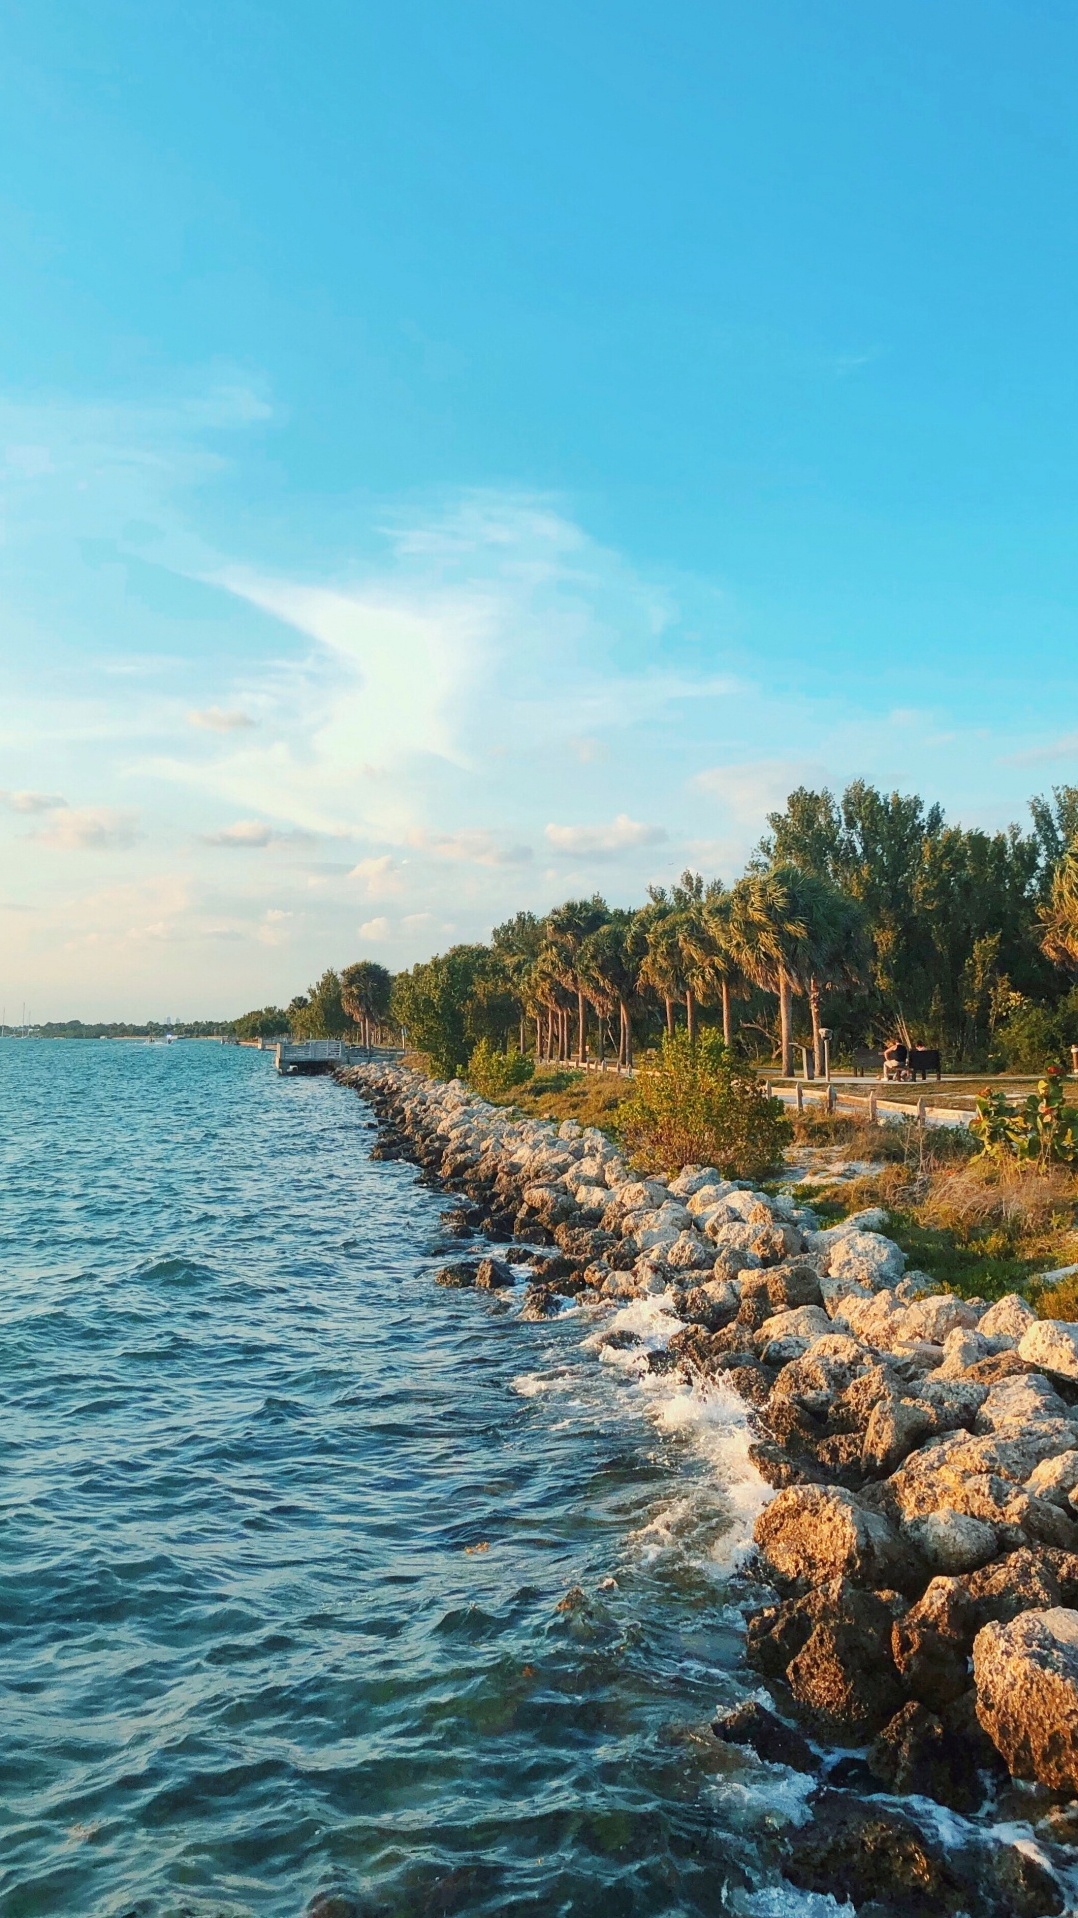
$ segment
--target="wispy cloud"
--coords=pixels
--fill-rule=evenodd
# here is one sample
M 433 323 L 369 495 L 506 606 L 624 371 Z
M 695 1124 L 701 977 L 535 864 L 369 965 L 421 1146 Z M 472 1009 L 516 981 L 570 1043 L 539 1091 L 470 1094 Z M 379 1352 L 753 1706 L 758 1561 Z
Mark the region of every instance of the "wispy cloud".
M 377 943 L 385 942 L 390 936 L 391 930 L 389 919 L 383 916 L 377 916 L 359 925 L 358 932 L 360 937 Z
M 111 851 L 132 847 L 138 836 L 138 814 L 134 810 L 105 807 L 71 808 L 62 804 L 47 811 L 48 824 L 35 830 L 33 837 L 43 845 L 66 851 Z
M 240 820 L 228 827 L 202 835 L 203 843 L 212 846 L 236 849 L 264 849 L 282 836 L 265 821 L 251 820 Z
M 201 710 L 197 709 L 189 711 L 187 715 L 188 723 L 199 729 L 223 733 L 228 733 L 249 729 L 255 726 L 256 722 L 251 716 L 240 710 L 227 710 L 215 705 Z
M 1078 757 L 1078 732 L 1071 732 L 1042 745 L 1003 757 L 1001 763 L 1016 766 L 1044 763 L 1061 760 L 1072 760 Z
M 545 838 L 557 850 L 575 855 L 610 856 L 626 850 L 651 846 L 664 842 L 668 837 L 665 827 L 635 821 L 623 812 L 608 824 L 592 825 L 570 825 L 548 824 L 545 828 Z
M 67 807 L 68 802 L 60 795 L 23 790 L 12 792 L 0 792 L 0 802 L 13 812 L 24 814 L 40 814 Z
M 767 812 L 781 807 L 791 791 L 801 784 L 827 785 L 826 769 L 803 760 L 771 758 L 711 767 L 694 776 L 690 783 L 694 790 L 720 801 L 733 820 L 743 825 L 758 824 L 763 829 Z
M 435 859 L 452 862 L 472 863 L 485 866 L 511 866 L 527 864 L 534 857 L 530 845 L 505 843 L 485 829 L 464 828 L 449 835 L 420 829 L 409 834 L 409 844 L 426 852 Z

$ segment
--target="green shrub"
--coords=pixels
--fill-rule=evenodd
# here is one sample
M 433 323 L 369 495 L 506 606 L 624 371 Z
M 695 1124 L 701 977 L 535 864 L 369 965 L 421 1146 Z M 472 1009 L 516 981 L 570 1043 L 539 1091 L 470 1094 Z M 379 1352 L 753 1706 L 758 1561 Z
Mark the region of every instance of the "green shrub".
M 1011 1106 L 1002 1092 L 987 1089 L 977 1099 L 977 1113 L 968 1128 L 981 1145 L 983 1154 L 1000 1159 L 1012 1158 L 1046 1167 L 1052 1163 L 1071 1165 L 1078 1163 L 1078 1108 L 1066 1104 L 1061 1071 L 1054 1067 L 1020 1105 Z
M 781 1164 L 783 1147 L 792 1139 L 793 1129 L 780 1100 L 767 1097 L 754 1070 L 729 1055 L 718 1032 L 704 1030 L 693 1044 L 684 1029 L 663 1040 L 661 1052 L 648 1058 L 638 1070 L 632 1094 L 618 1109 L 617 1131 L 639 1165 L 667 1172 L 688 1163 L 714 1164 L 725 1177 L 762 1178 Z
M 489 1040 L 484 1037 L 477 1042 L 470 1056 L 467 1071 L 467 1080 L 481 1096 L 495 1101 L 506 1096 L 510 1091 L 531 1079 L 534 1069 L 533 1061 L 513 1049 L 504 1053 Z

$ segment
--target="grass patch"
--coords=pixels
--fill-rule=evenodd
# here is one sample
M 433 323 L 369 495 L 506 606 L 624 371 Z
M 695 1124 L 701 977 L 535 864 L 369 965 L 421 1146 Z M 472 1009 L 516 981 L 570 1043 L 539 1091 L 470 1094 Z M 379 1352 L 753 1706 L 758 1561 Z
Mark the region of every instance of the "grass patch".
M 616 1120 L 619 1106 L 631 1096 L 633 1081 L 616 1075 L 582 1072 L 567 1067 L 537 1072 L 527 1085 L 516 1088 L 497 1102 L 512 1107 L 523 1116 L 560 1121 L 574 1118 L 584 1127 L 596 1127 L 617 1143 Z

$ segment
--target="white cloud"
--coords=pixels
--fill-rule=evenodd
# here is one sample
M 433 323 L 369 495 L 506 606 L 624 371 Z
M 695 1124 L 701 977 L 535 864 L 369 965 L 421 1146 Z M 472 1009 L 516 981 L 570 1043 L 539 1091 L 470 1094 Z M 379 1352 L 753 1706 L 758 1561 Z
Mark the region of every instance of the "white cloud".
M 392 855 L 386 854 L 377 857 L 373 856 L 359 861 L 347 874 L 348 878 L 363 881 L 368 897 L 374 899 L 400 893 L 404 885 L 404 877 Z
M 609 824 L 592 826 L 547 824 L 544 833 L 549 843 L 558 850 L 576 855 L 609 856 L 622 851 L 663 843 L 668 836 L 665 828 L 632 820 L 627 814 L 621 813 Z
M 200 729 L 226 733 L 253 728 L 257 721 L 241 710 L 231 710 L 213 706 L 203 709 L 193 709 L 187 713 L 188 724 Z
M 389 920 L 383 916 L 378 916 L 361 924 L 358 929 L 359 937 L 376 942 L 381 942 L 386 940 L 390 937 L 391 929 Z
M 212 833 L 202 835 L 203 843 L 214 846 L 236 849 L 265 848 L 281 836 L 269 825 L 263 821 L 249 819 L 237 821 L 232 825 Z
M 800 785 L 821 786 L 829 783 L 826 771 L 822 767 L 802 761 L 776 758 L 712 767 L 694 776 L 690 783 L 694 789 L 721 801 L 738 824 L 764 827 L 767 813 L 782 807 L 791 791 Z
M 0 792 L 0 801 L 9 809 L 15 812 L 25 814 L 38 814 L 60 809 L 67 809 L 68 802 L 60 795 L 23 790 L 11 792 Z
M 33 837 L 44 845 L 67 851 L 106 851 L 131 847 L 137 838 L 138 813 L 130 810 L 107 807 L 74 808 L 59 805 L 48 813 L 49 825 L 34 832 Z
M 527 844 L 506 844 L 484 829 L 464 828 L 448 835 L 417 830 L 409 835 L 409 843 L 440 860 L 471 863 L 487 866 L 507 866 L 527 864 L 532 858 L 532 849 Z

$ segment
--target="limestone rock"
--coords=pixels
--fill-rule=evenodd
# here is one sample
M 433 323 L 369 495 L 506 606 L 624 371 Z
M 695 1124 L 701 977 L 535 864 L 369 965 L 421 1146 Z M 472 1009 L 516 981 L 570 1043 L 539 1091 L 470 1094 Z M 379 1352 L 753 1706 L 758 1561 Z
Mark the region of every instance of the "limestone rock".
M 1026 1331 L 1038 1322 L 1037 1317 L 1031 1306 L 1017 1294 L 1011 1293 L 1006 1295 L 988 1308 L 978 1321 L 977 1331 L 984 1337 L 992 1339 L 1008 1338 L 1019 1342 Z
M 905 1270 L 906 1256 L 894 1242 L 872 1231 L 855 1231 L 841 1236 L 829 1250 L 828 1273 L 834 1277 L 849 1277 L 871 1290 L 897 1283 Z
M 478 1289 L 493 1290 L 506 1289 L 515 1285 L 515 1275 L 511 1267 L 504 1261 L 488 1257 L 480 1262 L 476 1271 L 474 1283 Z
M 995 1527 L 979 1518 L 944 1507 L 914 1522 L 907 1529 L 926 1562 L 938 1573 L 953 1575 L 982 1567 L 994 1558 L 998 1550 L 998 1535 Z
M 917 1579 L 918 1567 L 913 1553 L 882 1515 L 861 1504 L 851 1493 L 840 1488 L 809 1485 L 790 1488 L 778 1494 L 757 1520 L 753 1535 L 761 1554 L 778 1579 L 815 1586 L 839 1575 L 863 1586 L 908 1589 Z
M 902 1701 L 901 1685 L 891 1657 L 890 1632 L 885 1628 L 874 1634 L 854 1623 L 818 1623 L 787 1668 L 786 1681 L 794 1698 L 821 1735 L 852 1743 L 866 1742 L 894 1715 Z
M 779 1264 L 767 1271 L 766 1284 L 769 1299 L 775 1311 L 810 1305 L 822 1306 L 820 1281 L 813 1265 L 803 1261 Z
M 1067 1418 L 1068 1408 L 1055 1389 L 1041 1373 L 1026 1373 L 1003 1381 L 990 1388 L 976 1419 L 976 1430 L 981 1433 L 993 1431 L 1006 1431 L 1008 1427 L 1024 1427 L 1051 1419 Z M 1074 1435 L 1078 1441 L 1078 1426 Z
M 821 1306 L 803 1305 L 787 1310 L 781 1311 L 765 1319 L 756 1334 L 756 1345 L 761 1351 L 773 1342 L 798 1341 L 800 1346 L 798 1353 L 790 1356 L 800 1356 L 816 1338 L 831 1334 L 831 1322 Z
M 681 1231 L 666 1252 L 666 1262 L 674 1271 L 710 1271 L 714 1261 L 714 1249 L 700 1234 L 686 1229 Z
M 1028 1364 L 1060 1377 L 1068 1379 L 1078 1379 L 1078 1325 L 1053 1320 L 1037 1320 L 1026 1328 L 1021 1337 L 1018 1348 L 1019 1356 Z
M 756 1700 L 746 1700 L 743 1704 L 715 1719 L 711 1728 L 714 1735 L 724 1742 L 750 1747 L 767 1763 L 785 1765 L 791 1769 L 812 1774 L 817 1770 L 817 1762 L 807 1742 L 800 1732 L 785 1723 Z
M 720 1331 L 736 1319 L 740 1304 L 740 1295 L 737 1287 L 733 1282 L 713 1280 L 691 1287 L 679 1298 L 679 1314 L 689 1322 L 703 1326 L 710 1332 Z
M 1007 1624 L 989 1623 L 977 1635 L 973 1651 L 978 1718 L 1016 1777 L 1031 1778 L 1053 1790 L 1078 1793 L 1078 1612 L 1060 1607 L 1048 1611 L 1023 1613 Z
M 865 1474 L 886 1477 L 933 1431 L 934 1422 L 931 1409 L 924 1403 L 914 1399 L 888 1394 L 879 1398 L 871 1410 L 864 1436 L 861 1456 Z
M 475 1285 L 478 1268 L 477 1261 L 458 1261 L 441 1268 L 435 1275 L 435 1284 L 450 1288 L 467 1288 Z
M 971 1812 L 979 1806 L 983 1793 L 969 1747 L 951 1731 L 922 1702 L 908 1701 L 880 1731 L 868 1753 L 868 1766 L 875 1776 L 892 1791 L 903 1795 L 914 1794 L 930 1797 L 960 1812 Z
M 936 1840 L 927 1838 L 909 1818 L 897 1810 L 842 1793 L 826 1792 L 816 1798 L 813 1817 L 790 1833 L 784 1873 L 797 1888 L 825 1896 L 838 1893 L 858 1911 L 866 1905 L 882 1918 L 902 1913 L 904 1918 L 951 1918 L 972 1908 L 969 1889 Z
M 1078 1449 L 1062 1453 L 1044 1461 L 1036 1467 L 1027 1482 L 1027 1490 L 1032 1494 L 1059 1504 L 1065 1509 L 1073 1509 L 1069 1503 L 1072 1494 L 1078 1486 Z

